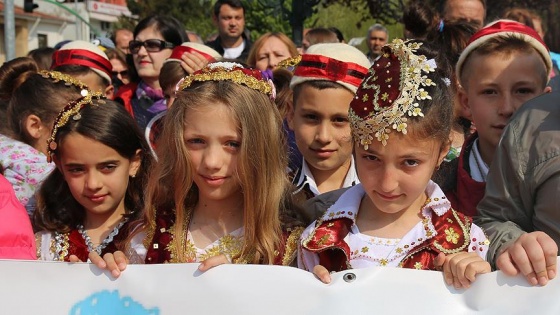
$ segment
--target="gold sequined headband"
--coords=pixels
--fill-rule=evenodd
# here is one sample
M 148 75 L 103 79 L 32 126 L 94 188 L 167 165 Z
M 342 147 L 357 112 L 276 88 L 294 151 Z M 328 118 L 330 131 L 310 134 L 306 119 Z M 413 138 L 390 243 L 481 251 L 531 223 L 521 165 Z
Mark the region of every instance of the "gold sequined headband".
M 432 98 L 424 87 L 437 85 L 428 76 L 429 72 L 434 72 L 437 65 L 433 59 L 427 60 L 426 56 L 415 54 L 422 43 L 406 41 L 395 39 L 392 43 L 383 47 L 383 54 L 370 68 L 368 74 L 360 86 L 350 106 L 349 118 L 354 139 L 367 150 L 374 137 L 385 146 L 392 129 L 407 135 L 407 122 L 409 117 L 424 117 L 419 105 L 419 101 Z
M 275 97 L 275 90 L 271 73 L 266 72 L 262 72 L 258 70 L 245 68 L 240 64 L 231 62 L 214 62 L 216 63 L 211 63 L 202 69 L 197 71 L 181 80 L 178 85 L 178 90 L 181 91 L 189 87 L 195 82 L 218 81 L 229 81 L 246 86 L 252 89 L 260 92 L 268 96 L 273 100 Z
M 294 57 L 290 57 L 286 59 L 285 59 L 278 63 L 277 67 L 280 68 L 285 68 L 289 70 L 293 71 L 293 68 L 297 66 L 301 61 L 302 59 L 302 55 L 298 55 Z
M 100 104 L 105 103 L 100 100 L 104 97 L 99 93 L 93 93 L 87 90 L 82 90 L 82 96 L 78 99 L 71 102 L 67 105 L 64 108 L 58 115 L 54 121 L 52 130 L 51 135 L 47 141 L 47 158 L 48 162 L 52 162 L 52 156 L 57 148 L 56 136 L 59 129 L 67 124 L 70 118 L 76 121 L 81 119 L 80 110 L 88 104 L 92 105 L 93 99 L 98 99 Z
M 88 86 L 84 83 L 69 75 L 56 71 L 50 71 L 42 70 L 38 72 L 42 77 L 53 80 L 55 83 L 62 82 L 67 86 L 75 86 L 79 88 L 81 90 L 89 90 Z

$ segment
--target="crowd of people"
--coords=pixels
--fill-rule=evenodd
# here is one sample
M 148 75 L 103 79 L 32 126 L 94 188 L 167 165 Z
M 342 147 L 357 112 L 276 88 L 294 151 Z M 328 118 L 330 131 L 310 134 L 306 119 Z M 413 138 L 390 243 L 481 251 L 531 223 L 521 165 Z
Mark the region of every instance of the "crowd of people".
M 411 0 L 403 14 L 405 37 L 389 39 L 388 29 L 379 23 L 367 29 L 367 54 L 345 43 L 343 35 L 335 27 L 313 28 L 305 34 L 302 48 L 281 32 L 267 32 L 253 42 L 244 27 L 245 8 L 239 0 L 218 0 L 212 13 L 219 35 L 205 44 L 170 16 L 150 16 L 139 21 L 134 30 L 115 30 L 111 39 L 65 41 L 55 48 L 37 50 L 3 64 L 0 70 L 0 258 L 80 262 L 89 261 L 119 277 L 128 264 L 199 263 L 201 272 L 228 263 L 283 265 L 306 269 L 328 284 L 331 272 L 374 266 L 383 266 L 442 271 L 447 284 L 467 289 L 479 274 L 499 269 L 508 275 L 522 274 L 531 285 L 544 285 L 557 276 L 556 262 L 560 240 L 560 212 L 555 210 L 553 198 L 558 193 L 559 119 L 555 83 L 558 66 L 543 39 L 542 20 L 532 12 L 521 8 L 506 9 L 502 19 L 487 22 L 485 0 L 446 0 L 437 12 L 423 1 Z

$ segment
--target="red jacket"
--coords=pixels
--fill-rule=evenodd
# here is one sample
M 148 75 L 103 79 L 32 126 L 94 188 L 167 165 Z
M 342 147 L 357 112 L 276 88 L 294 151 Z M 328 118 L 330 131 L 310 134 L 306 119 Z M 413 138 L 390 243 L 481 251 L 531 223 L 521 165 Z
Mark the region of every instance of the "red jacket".
M 131 83 L 125 85 L 120 87 L 117 93 L 114 98 L 115 100 L 116 101 L 124 105 L 126 110 L 134 117 L 134 115 L 131 101 L 137 88 L 138 84 L 138 83 L 131 82 Z

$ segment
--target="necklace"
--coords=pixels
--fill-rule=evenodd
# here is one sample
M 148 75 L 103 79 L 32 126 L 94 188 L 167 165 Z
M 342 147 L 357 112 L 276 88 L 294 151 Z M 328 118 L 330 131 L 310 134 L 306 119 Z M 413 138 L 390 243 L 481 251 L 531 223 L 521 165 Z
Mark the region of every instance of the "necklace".
M 115 236 L 119 234 L 119 230 L 128 220 L 128 218 L 124 218 L 111 232 L 96 248 L 90 238 L 90 237 L 82 224 L 78 225 L 77 228 L 79 232 L 85 240 L 89 253 L 94 251 L 101 256 L 102 251 L 106 246 L 112 242 Z

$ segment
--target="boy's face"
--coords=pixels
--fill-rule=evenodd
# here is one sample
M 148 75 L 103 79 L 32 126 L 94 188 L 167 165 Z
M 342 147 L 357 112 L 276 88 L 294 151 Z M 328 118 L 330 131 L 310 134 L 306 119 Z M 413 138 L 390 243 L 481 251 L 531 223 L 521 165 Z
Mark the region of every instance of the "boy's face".
M 348 118 L 349 104 L 354 96 L 352 92 L 343 88 L 329 88 L 320 90 L 308 85 L 304 85 L 288 114 L 288 122 L 290 129 L 294 131 L 296 144 L 315 177 L 317 172 L 326 171 L 335 171 L 344 165 L 348 165 L 351 159 L 352 149 L 351 133 Z
M 543 59 L 536 52 L 530 53 L 514 52 L 510 54 L 496 53 L 488 55 L 479 55 L 475 53 L 470 57 L 464 67 L 466 71 L 463 75 L 463 86 L 459 91 L 459 98 L 462 106 L 470 116 L 476 127 L 479 137 L 479 148 L 483 157 L 492 157 L 504 128 L 512 115 L 523 103 L 547 91 L 545 87 L 546 70 Z

